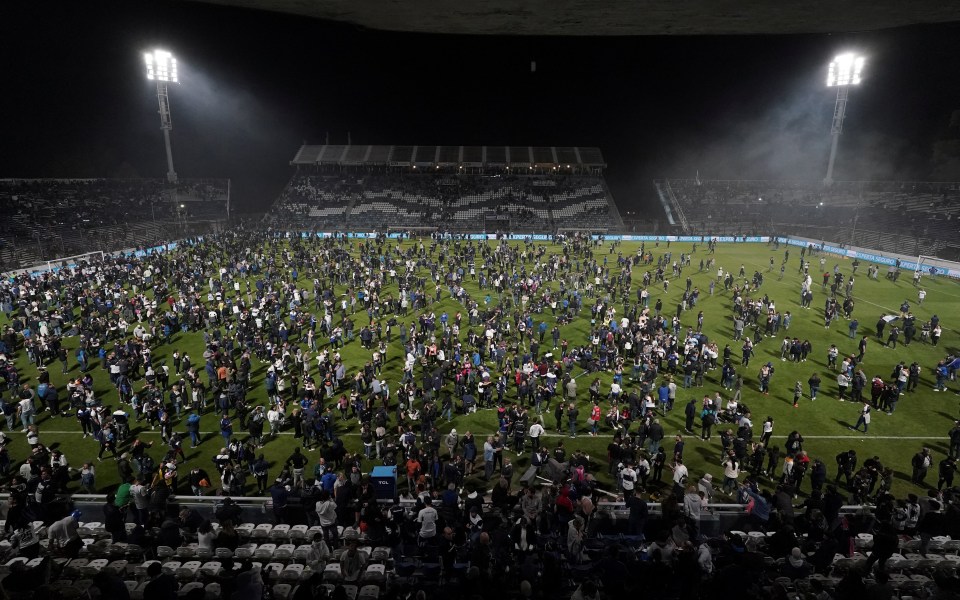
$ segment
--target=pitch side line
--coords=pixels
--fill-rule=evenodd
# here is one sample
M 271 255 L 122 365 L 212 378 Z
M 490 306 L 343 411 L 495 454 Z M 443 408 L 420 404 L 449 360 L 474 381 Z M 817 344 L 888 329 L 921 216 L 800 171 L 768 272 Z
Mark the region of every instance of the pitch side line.
M 938 440 L 942 438 L 927 436 L 875 436 L 868 434 L 864 435 L 805 435 L 804 440 L 817 439 L 822 439 L 826 440 L 837 439 L 884 440 Z M 39 434 L 62 435 L 81 435 L 82 431 L 46 431 L 40 430 Z M 294 432 L 285 431 L 274 435 L 264 431 L 264 439 L 276 436 L 293 436 Z M 540 437 L 561 438 L 569 438 L 567 434 L 545 433 Z M 136 437 L 147 435 L 159 435 L 161 431 L 155 430 L 140 432 Z M 350 432 L 337 435 L 339 437 L 359 437 L 360 432 Z M 220 431 L 200 431 L 198 435 L 220 435 Z M 578 432 L 578 439 L 591 439 L 588 433 Z M 686 436 L 686 440 L 701 441 L 698 436 Z M 785 435 L 773 435 L 773 439 L 787 439 Z M 597 435 L 597 439 L 608 437 L 604 435 Z M 246 432 L 241 432 L 240 436 L 247 436 Z M 5 432 L 9 436 L 10 432 Z M 186 437 L 181 439 L 190 439 Z

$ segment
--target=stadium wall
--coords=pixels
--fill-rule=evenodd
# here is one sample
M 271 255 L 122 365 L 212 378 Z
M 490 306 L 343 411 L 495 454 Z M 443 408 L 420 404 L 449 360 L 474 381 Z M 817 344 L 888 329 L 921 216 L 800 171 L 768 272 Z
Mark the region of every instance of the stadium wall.
M 774 238 L 780 243 L 793 246 L 804 247 L 812 245 L 819 250 L 831 254 L 851 259 L 858 259 L 889 266 L 898 266 L 902 269 L 911 270 L 917 270 L 919 257 L 903 255 L 892 253 L 882 253 L 878 251 L 852 246 L 838 246 L 831 242 L 791 236 Z M 960 266 L 941 260 L 929 260 L 924 263 L 924 274 L 928 276 L 930 268 L 935 268 L 937 276 L 945 276 L 956 279 L 960 279 Z

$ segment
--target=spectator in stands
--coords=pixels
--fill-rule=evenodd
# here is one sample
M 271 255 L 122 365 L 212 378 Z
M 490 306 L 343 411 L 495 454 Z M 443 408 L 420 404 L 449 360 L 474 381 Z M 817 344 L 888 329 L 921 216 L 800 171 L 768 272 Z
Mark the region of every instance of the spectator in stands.
M 53 523 L 48 529 L 48 536 L 49 542 L 54 548 L 58 548 L 63 555 L 70 558 L 76 558 L 80 550 L 85 545 L 79 534 L 79 520 L 82 513 L 78 510 L 74 510 L 71 514 Z
M 337 527 L 337 513 L 336 515 L 337 504 L 331 497 L 328 491 L 325 489 L 319 493 L 316 508 L 320 526 L 327 542 L 331 547 L 337 547 L 339 538 Z
M 225 548 L 234 551 L 240 544 L 240 537 L 234 527 L 233 519 L 227 518 L 225 519 L 219 519 L 220 527 L 217 532 L 215 544 L 217 548 Z
M 160 562 L 152 562 L 147 569 L 147 575 L 149 581 L 143 590 L 143 600 L 176 600 L 178 586 L 174 575 L 164 572 Z
M 784 576 L 794 580 L 804 578 L 813 573 L 813 567 L 806 559 L 799 547 L 794 547 L 791 551 L 790 555 L 785 559 L 779 572 Z
M 130 600 L 130 593 L 123 580 L 115 574 L 101 571 L 92 576 L 92 584 L 100 591 L 100 597 L 121 600 Z

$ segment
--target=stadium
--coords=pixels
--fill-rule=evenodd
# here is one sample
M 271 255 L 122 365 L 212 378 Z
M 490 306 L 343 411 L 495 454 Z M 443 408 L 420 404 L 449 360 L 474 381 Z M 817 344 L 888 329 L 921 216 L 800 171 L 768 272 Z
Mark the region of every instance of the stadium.
M 648 160 L 657 171 L 630 168 L 616 136 L 599 125 L 520 126 L 551 114 L 536 99 L 552 61 L 525 61 L 522 75 L 484 76 L 531 110 L 495 129 L 471 101 L 442 96 L 458 112 L 474 113 L 473 131 L 435 113 L 436 131 L 375 126 L 362 136 L 396 143 L 353 143 L 361 135 L 307 132 L 324 143 L 268 136 L 279 120 L 241 127 L 236 118 L 266 114 L 238 90 L 229 95 L 173 46 L 140 47 L 130 85 L 161 119 L 117 105 L 118 120 L 149 121 L 149 138 L 135 125 L 103 125 L 98 141 L 79 142 L 79 155 L 40 144 L 0 170 L 0 309 L 2 524 L 0 584 L 9 598 L 414 598 L 613 598 L 628 594 L 669 598 L 767 598 L 940 597 L 960 593 L 960 488 L 953 483 L 960 451 L 960 345 L 954 320 L 960 296 L 960 175 L 947 164 L 958 123 L 937 138 L 933 168 L 875 167 L 887 153 L 870 151 L 880 134 L 844 129 L 881 59 L 850 51 L 851 42 L 815 66 L 828 115 L 753 151 L 724 137 L 691 175 L 685 159 Z M 231 8 L 179 8 L 200 21 L 225 17 L 292 39 L 316 26 Z M 370 50 L 377 35 L 332 29 L 341 57 Z M 350 96 L 371 124 L 370 105 L 408 113 L 402 86 L 389 97 Z M 591 76 L 570 66 L 562 85 L 581 88 L 574 104 L 600 93 Z M 105 138 L 126 149 L 111 165 L 89 156 Z M 397 20 L 400 29 L 450 34 L 445 23 Z M 357 16 L 310 15 L 386 28 L 373 9 Z M 483 35 L 500 24 L 454 11 Z M 796 122 L 801 100 L 774 112 Z M 632 25 L 631 35 L 650 35 L 655 22 Z M 809 135 L 823 138 L 798 150 L 790 146 Z M 547 24 L 548 35 L 569 35 L 560 23 Z M 395 51 L 397 37 L 375 42 Z M 425 98 L 424 81 L 406 73 Z M 705 17 L 698 33 L 717 32 Z M 215 98 L 217 117 L 201 108 Z

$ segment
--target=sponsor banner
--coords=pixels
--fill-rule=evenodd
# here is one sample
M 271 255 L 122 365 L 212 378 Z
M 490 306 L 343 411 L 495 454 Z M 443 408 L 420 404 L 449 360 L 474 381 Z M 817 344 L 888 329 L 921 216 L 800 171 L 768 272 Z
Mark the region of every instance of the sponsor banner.
M 553 236 L 548 234 L 511 234 L 506 237 L 510 240 L 518 240 L 549 241 L 553 239 Z
M 636 235 L 628 234 L 626 235 L 593 235 L 592 239 L 598 240 L 617 241 L 648 242 L 675 242 L 706 243 L 712 240 L 721 243 L 767 243 L 772 239 L 768 236 L 672 236 Z

